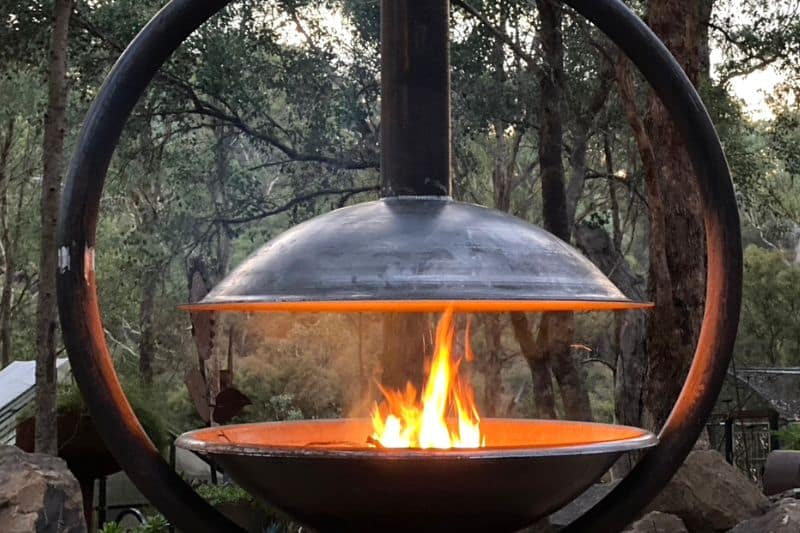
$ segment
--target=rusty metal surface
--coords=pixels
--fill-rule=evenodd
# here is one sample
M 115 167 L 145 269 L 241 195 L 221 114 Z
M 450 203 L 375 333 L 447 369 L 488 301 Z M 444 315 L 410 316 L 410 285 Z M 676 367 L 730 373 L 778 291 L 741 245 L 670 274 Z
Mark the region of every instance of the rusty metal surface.
M 182 435 L 176 445 L 211 456 L 235 481 L 251 493 L 280 508 L 298 520 L 322 531 L 369 532 L 419 531 L 514 532 L 561 507 L 601 477 L 623 452 L 651 447 L 658 442 L 654 435 L 636 428 L 575 422 L 489 419 L 482 421 L 482 431 L 486 432 L 488 448 L 469 450 L 375 450 L 353 442 L 364 442 L 371 428 L 368 420 L 352 419 L 255 424 L 204 429 Z M 528 446 L 521 443 L 530 438 Z
M 399 197 L 346 207 L 318 217 L 292 228 L 264 245 L 223 280 L 197 305 L 187 305 L 187 310 L 214 309 L 214 305 L 237 304 L 236 310 L 269 309 L 265 304 L 285 304 L 305 302 L 363 302 L 359 310 L 368 309 L 370 302 L 413 301 L 456 302 L 462 301 L 553 302 L 574 302 L 577 307 L 594 303 L 617 303 L 621 308 L 632 304 L 597 267 L 575 249 L 544 230 L 503 212 L 442 197 Z

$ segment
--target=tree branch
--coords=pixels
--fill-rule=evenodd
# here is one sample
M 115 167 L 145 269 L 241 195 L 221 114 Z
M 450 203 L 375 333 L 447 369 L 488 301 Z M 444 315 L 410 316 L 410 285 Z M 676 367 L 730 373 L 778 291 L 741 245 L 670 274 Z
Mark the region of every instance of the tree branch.
M 539 69 L 539 64 L 534 56 L 527 52 L 513 39 L 501 29 L 496 27 L 489 19 L 465 0 L 453 0 L 450 2 L 460 8 L 469 15 L 476 19 L 497 38 L 511 49 L 517 56 L 525 61 L 528 65 L 529 69 L 534 70 Z
M 319 197 L 335 195 L 343 195 L 347 198 L 366 192 L 377 192 L 380 188 L 378 185 L 345 189 L 325 189 L 311 193 L 296 197 L 282 206 L 244 217 L 225 219 L 216 219 L 215 223 L 236 224 L 241 224 L 263 219 L 286 211 L 297 205 Z
M 305 162 L 316 163 L 345 170 L 377 169 L 380 165 L 379 160 L 365 160 L 359 161 L 334 157 L 320 154 L 301 152 L 272 134 L 265 131 L 258 130 L 245 122 L 222 97 L 212 96 L 221 102 L 227 108 L 228 112 L 203 99 L 189 83 L 162 69 L 155 78 L 176 89 L 192 102 L 193 108 L 174 112 L 155 113 L 154 116 L 162 116 L 192 114 L 214 118 L 228 123 L 243 133 L 275 148 L 295 162 Z M 125 49 L 118 43 L 104 34 L 86 18 L 77 12 L 75 17 L 77 23 L 91 35 L 97 38 L 117 52 L 121 52 Z M 267 120 L 276 130 L 287 131 L 271 117 L 265 114 Z

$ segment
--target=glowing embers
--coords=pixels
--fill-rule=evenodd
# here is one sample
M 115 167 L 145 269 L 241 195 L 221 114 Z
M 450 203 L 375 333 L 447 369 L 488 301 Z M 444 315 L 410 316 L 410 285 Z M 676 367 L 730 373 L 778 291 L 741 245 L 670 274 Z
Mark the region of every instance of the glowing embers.
M 463 355 L 455 357 L 453 353 L 455 332 L 453 321 L 454 310 L 449 307 L 443 314 L 437 326 L 434 349 L 424 387 L 420 398 L 416 389 L 411 383 L 407 383 L 404 391 L 387 389 L 380 386 L 384 399 L 381 404 L 376 403 L 372 412 L 373 433 L 368 441 L 376 446 L 386 448 L 414 448 L 427 449 L 476 448 L 485 446 L 486 442 L 480 431 L 480 420 L 475 403 L 471 384 L 460 376 L 459 369 L 462 360 L 472 361 L 472 355 L 469 342 L 469 325 L 466 329 Z

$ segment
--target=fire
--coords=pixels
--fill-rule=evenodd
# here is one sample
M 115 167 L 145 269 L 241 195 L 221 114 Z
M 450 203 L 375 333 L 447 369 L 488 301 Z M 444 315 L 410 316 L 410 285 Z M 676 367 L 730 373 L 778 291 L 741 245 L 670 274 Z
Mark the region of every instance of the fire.
M 370 440 L 386 448 L 416 448 L 427 449 L 476 448 L 485 446 L 485 439 L 480 432 L 480 418 L 475 405 L 472 387 L 468 382 L 462 381 L 459 375 L 460 358 L 454 362 L 452 355 L 455 332 L 453 321 L 453 311 L 452 307 L 444 312 L 437 326 L 434 353 L 420 400 L 416 388 L 410 383 L 406 384 L 405 390 L 389 390 L 379 387 L 385 399 L 380 405 L 376 402 L 372 412 L 373 433 Z M 465 356 L 467 360 L 473 359 L 469 343 L 469 327 L 467 327 L 465 338 Z

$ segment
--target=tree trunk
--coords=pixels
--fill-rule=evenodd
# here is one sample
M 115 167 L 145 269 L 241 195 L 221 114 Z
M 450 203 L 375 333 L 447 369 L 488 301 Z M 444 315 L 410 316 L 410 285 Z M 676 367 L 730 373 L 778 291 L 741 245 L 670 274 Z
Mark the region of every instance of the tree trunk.
M 549 362 L 542 350 L 542 345 L 534 337 L 527 316 L 523 313 L 511 313 L 511 320 L 515 336 L 518 343 L 531 372 L 533 386 L 534 414 L 535 418 L 550 419 L 558 418 L 555 407 L 555 397 Z
M 218 312 L 195 312 L 189 314 L 192 327 L 192 335 L 198 355 L 198 368 L 188 370 L 185 379 L 185 383 L 200 416 L 207 422 L 211 422 L 211 403 L 209 393 L 208 376 L 206 368 L 208 360 L 212 358 L 217 342 L 214 334 L 217 330 Z M 188 299 L 190 303 L 198 302 L 209 292 L 211 285 L 207 269 L 204 260 L 200 257 L 192 257 L 186 264 Z
M 155 346 L 156 348 L 154 323 L 155 305 L 155 300 L 158 284 L 157 273 L 146 269 L 141 281 L 140 324 L 139 351 L 139 370 L 142 383 L 149 386 L 153 380 L 153 363 L 155 359 Z
M 484 379 L 484 416 L 489 417 L 502 416 L 500 403 L 503 393 L 502 370 L 503 366 L 502 357 L 502 337 L 503 327 L 502 314 L 487 314 L 483 319 L 484 329 L 487 347 L 487 352 L 482 359 Z
M 648 368 L 644 404 L 644 426 L 656 430 L 665 422 L 680 391 L 696 346 L 705 300 L 705 239 L 699 192 L 693 179 L 693 170 L 683 142 L 667 112 L 652 90 L 648 102 L 648 113 L 645 126 L 652 148 L 657 174 L 658 186 L 647 186 L 647 196 L 651 211 L 651 255 L 650 286 L 656 305 L 650 316 L 647 329 Z M 714 0 L 652 0 L 647 22 L 670 49 L 695 85 L 706 83 L 709 75 L 708 24 Z M 654 234 L 659 231 L 665 232 L 660 236 Z
M 153 383 L 155 354 L 157 342 L 157 332 L 154 322 L 156 311 L 156 297 L 158 286 L 169 261 L 157 250 L 149 250 L 140 275 L 139 338 L 138 344 L 140 381 L 147 386 Z M 156 146 L 153 142 L 154 137 L 151 124 L 148 120 L 142 133 L 140 153 L 146 157 L 145 171 L 150 181 L 144 185 L 145 190 L 138 214 L 139 222 L 139 231 L 146 236 L 153 236 L 159 223 L 158 205 L 148 200 L 161 198 L 161 171 L 164 149 L 171 136 L 171 127 L 167 127 L 163 140 Z
M 231 133 L 222 125 L 217 125 L 215 129 L 216 144 L 215 149 L 215 172 L 209 186 L 210 192 L 214 203 L 216 216 L 220 219 L 224 218 L 227 206 L 226 184 L 230 173 L 230 164 L 229 160 L 231 143 Z M 232 252 L 232 246 L 227 224 L 221 223 L 217 226 L 216 239 L 216 248 L 215 283 L 221 280 L 229 271 Z
M 63 162 L 63 147 L 66 124 L 68 30 L 72 7 L 72 0 L 55 0 L 48 72 L 48 106 L 45 118 L 43 149 L 43 165 L 41 207 L 41 243 L 37 313 L 36 421 L 35 446 L 36 451 L 55 455 L 57 451 L 56 406 L 57 385 L 55 340 L 57 325 L 55 283 L 57 257 L 56 234 Z
M 646 370 L 645 329 L 645 313 L 640 311 L 615 312 L 611 343 L 615 351 L 615 417 L 617 422 L 624 425 L 637 426 L 641 425 L 643 394 Z M 579 225 L 575 231 L 577 245 L 590 260 L 629 298 L 635 301 L 643 301 L 645 295 L 644 282 L 632 269 L 612 238 L 603 228 L 597 228 L 586 225 Z M 621 478 L 631 469 L 637 458 L 636 454 L 627 454 L 615 465 L 614 473 Z
M 222 390 L 222 361 L 228 357 L 227 343 L 223 341 L 224 324 L 221 315 L 214 314 L 207 324 L 210 328 L 208 335 L 211 340 L 209 353 L 202 364 L 210 407 L 210 423 L 214 426 L 214 405 L 217 397 Z M 231 134 L 224 125 L 219 124 L 213 129 L 216 140 L 215 151 L 215 169 L 208 182 L 208 190 L 213 200 L 217 218 L 223 218 L 227 207 L 226 186 L 230 173 L 229 156 L 230 152 Z M 211 252 L 214 263 L 210 274 L 209 287 L 214 287 L 229 271 L 232 249 L 227 227 L 224 223 L 220 223 L 214 236 Z
M 562 8 L 549 0 L 537 0 L 536 4 L 540 14 L 541 24 L 540 36 L 544 63 L 540 78 L 540 91 L 541 119 L 539 134 L 539 157 L 542 191 L 544 228 L 563 240 L 570 241 L 569 228 L 562 157 L 563 128 L 562 117 L 564 70 L 564 54 L 561 27 L 562 21 Z
M 561 6 L 549 0 L 536 0 L 541 22 L 540 34 L 544 64 L 540 81 L 541 99 L 541 121 L 539 133 L 539 160 L 541 176 L 544 228 L 563 240 L 569 242 L 570 236 L 562 155 L 563 130 L 561 109 L 563 101 L 564 55 L 561 26 L 563 13 Z M 547 313 L 541 320 L 537 342 L 541 352 L 553 371 L 558 382 L 565 409 L 565 416 L 574 420 L 591 420 L 591 408 L 581 369 L 572 358 L 570 346 L 574 329 L 574 317 L 572 313 Z
M 541 339 L 535 339 L 527 316 L 523 312 L 510 313 L 514 334 L 523 356 L 528 364 L 531 374 L 535 416 L 539 418 L 556 418 L 555 397 L 548 348 L 541 344 Z M 522 131 L 516 132 L 515 146 L 511 158 L 507 157 L 508 143 L 506 137 L 507 122 L 499 118 L 494 122 L 495 144 L 494 164 L 492 178 L 495 208 L 505 212 L 511 212 L 512 175 Z M 493 51 L 493 59 L 496 84 L 503 84 L 506 79 L 504 67 L 505 55 L 502 41 L 497 38 Z M 490 368 L 494 362 L 490 360 L 485 373 L 488 387 L 496 381 L 500 381 L 500 369 Z M 556 121 L 558 141 L 560 147 L 561 137 L 560 110 L 556 109 L 559 114 Z M 505 12 L 501 4 L 499 27 L 504 27 L 506 22 Z M 490 351 L 498 351 L 501 347 L 493 343 L 489 346 Z M 560 162 L 560 152 L 554 157 Z M 545 72 L 541 77 L 548 78 Z M 563 192 L 563 174 L 562 176 L 562 194 Z M 491 395 L 492 391 L 487 391 L 487 395 Z M 561 94 L 556 89 L 556 96 Z
M 608 181 L 609 197 L 611 209 L 612 225 L 612 241 L 615 250 L 622 255 L 622 249 L 623 236 L 619 204 L 617 196 L 617 189 L 615 180 L 611 177 L 615 175 L 615 170 L 613 154 L 611 148 L 611 141 L 607 132 L 603 139 L 603 146 L 606 163 L 606 172 L 609 178 Z
M 572 146 L 569 156 L 571 175 L 566 191 L 566 213 L 571 235 L 576 223 L 576 213 L 578 204 L 583 194 L 587 165 L 587 154 L 589 145 L 598 116 L 605 107 L 614 80 L 613 67 L 605 63 L 599 79 L 598 85 L 587 102 L 586 108 L 577 110 L 578 115 L 572 137 Z
M 430 355 L 431 349 L 429 340 L 431 331 L 427 313 L 386 313 L 383 317 L 383 348 L 379 356 L 382 369 L 381 384 L 386 388 L 403 390 L 407 382 L 411 383 L 420 391 L 424 382 L 424 365 L 425 357 Z
M 508 155 L 507 122 L 499 117 L 494 120 L 494 162 L 492 174 L 494 208 L 506 212 L 511 212 L 511 196 L 513 188 L 513 169 L 516 163 L 517 148 L 524 131 L 515 131 L 515 147 L 510 155 Z M 486 330 L 487 353 L 483 360 L 483 371 L 485 379 L 484 402 L 487 417 L 499 416 L 501 408 L 499 404 L 502 394 L 502 363 L 500 356 L 502 349 L 502 318 L 498 315 L 492 316 L 488 315 L 483 319 Z M 505 49 L 502 41 L 498 37 L 494 43 L 492 58 L 495 82 L 500 88 L 507 80 L 505 69 Z M 531 368 L 531 372 L 540 372 L 543 376 L 537 376 L 532 379 L 537 382 L 544 379 L 549 379 L 549 367 L 540 365 Z M 507 22 L 507 11 L 505 3 L 500 3 L 498 27 L 505 27 Z M 552 398 L 552 389 L 549 396 Z
M 11 349 L 11 304 L 14 273 L 15 269 L 8 208 L 8 196 L 10 188 L 10 176 L 8 172 L 8 164 L 14 133 L 15 118 L 8 119 L 0 153 L 0 242 L 2 242 L 4 261 L 4 271 L 2 292 L 0 296 L 0 369 L 10 364 L 12 356 Z

